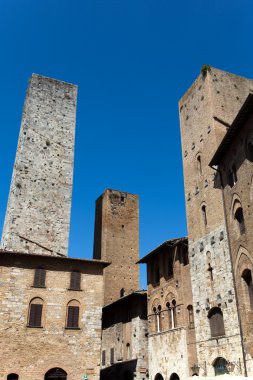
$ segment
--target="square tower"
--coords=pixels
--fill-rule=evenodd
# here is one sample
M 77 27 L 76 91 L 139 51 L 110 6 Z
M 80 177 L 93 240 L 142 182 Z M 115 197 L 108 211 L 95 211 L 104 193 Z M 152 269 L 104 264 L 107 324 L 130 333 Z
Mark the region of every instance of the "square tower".
M 94 249 L 93 258 L 102 260 L 112 263 L 104 271 L 104 304 L 106 305 L 116 300 L 121 297 L 130 293 L 139 288 L 139 266 L 136 264 L 139 258 L 139 215 L 138 196 L 129 193 L 108 189 L 96 201 L 95 229 L 94 234 Z
M 231 256 L 224 211 L 224 204 L 219 173 L 208 165 L 213 155 L 253 86 L 253 81 L 214 68 L 206 65 L 197 79 L 179 102 L 185 190 L 189 244 L 189 253 L 193 298 L 193 306 L 195 313 L 196 342 L 198 361 L 204 375 L 213 376 L 215 371 L 222 363 L 218 360 L 237 362 L 239 358 L 243 362 L 243 353 L 237 303 L 233 276 L 232 271 Z
M 11 184 L 2 237 L 2 248 L 9 251 L 20 251 L 26 253 L 35 253 L 53 255 L 67 255 L 68 248 L 73 172 L 77 86 L 35 74 L 33 74 L 29 84 L 23 111 L 20 133 Z

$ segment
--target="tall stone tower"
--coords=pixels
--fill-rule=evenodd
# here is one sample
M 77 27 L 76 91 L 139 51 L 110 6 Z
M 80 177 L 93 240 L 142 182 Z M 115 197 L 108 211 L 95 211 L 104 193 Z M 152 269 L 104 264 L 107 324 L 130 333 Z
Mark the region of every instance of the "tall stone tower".
M 93 255 L 94 259 L 100 259 L 112 263 L 104 271 L 104 287 L 105 291 L 104 300 L 105 305 L 110 303 L 116 300 L 122 296 L 130 293 L 135 290 L 139 289 L 139 266 L 136 264 L 139 258 L 139 217 L 138 196 L 129 193 L 112 190 L 106 190 L 96 201 L 95 229 L 94 236 L 94 251 Z
M 243 360 L 243 356 L 237 308 L 231 262 L 231 258 L 225 221 L 223 200 L 220 180 L 218 172 L 208 166 L 211 159 L 227 130 L 253 86 L 253 81 L 207 66 L 179 102 L 185 188 L 189 242 L 189 256 L 190 260 L 195 319 L 197 350 L 199 364 L 203 369 L 206 365 L 207 374 L 213 376 L 213 364 L 218 357 L 229 358 L 234 361 Z M 218 323 L 216 332 L 209 331 L 212 321 Z M 221 329 L 220 322 L 224 319 L 224 331 L 220 333 Z
M 67 255 L 72 191 L 76 109 L 77 87 L 71 84 L 34 74 L 29 83 L 23 111 L 19 140 L 13 172 L 2 238 L 2 248 L 7 250 L 52 255 Z

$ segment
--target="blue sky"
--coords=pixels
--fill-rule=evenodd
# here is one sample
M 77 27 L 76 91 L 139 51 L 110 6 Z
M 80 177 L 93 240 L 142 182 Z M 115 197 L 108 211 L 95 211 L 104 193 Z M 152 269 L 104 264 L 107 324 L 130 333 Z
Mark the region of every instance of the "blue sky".
M 24 99 L 28 80 L 33 72 L 77 84 L 79 88 L 76 139 L 74 184 L 69 256 L 92 258 L 94 207 L 96 199 L 107 187 L 140 194 L 140 256 L 144 255 L 165 240 L 187 234 L 185 212 L 178 111 L 178 101 L 197 76 L 203 63 L 207 64 L 248 77 L 253 78 L 252 22 L 253 0 L 182 0 L 178 2 L 167 0 L 0 0 L 0 61 L 1 83 L 0 91 L 1 117 L 0 161 L 1 176 L 0 197 L 0 228 L 3 223 L 16 148 Z M 141 286 L 146 287 L 145 272 L 143 268 L 141 278 Z

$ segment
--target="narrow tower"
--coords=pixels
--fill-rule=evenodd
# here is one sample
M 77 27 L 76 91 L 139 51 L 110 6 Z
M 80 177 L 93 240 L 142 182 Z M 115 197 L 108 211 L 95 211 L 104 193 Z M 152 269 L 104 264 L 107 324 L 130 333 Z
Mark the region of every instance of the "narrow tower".
M 184 175 L 189 243 L 189 251 L 195 319 L 196 339 L 198 360 L 203 375 L 212 376 L 227 361 L 236 362 L 243 359 L 243 352 L 239 325 L 237 303 L 232 272 L 231 256 L 225 220 L 224 207 L 219 173 L 208 165 L 214 153 L 253 86 L 253 81 L 207 66 L 203 69 L 200 75 L 179 102 Z
M 73 174 L 74 145 L 76 109 L 77 87 L 71 84 L 45 77 L 33 74 L 28 87 L 22 118 L 18 145 L 12 178 L 2 238 L 2 246 L 5 250 L 32 253 L 67 256 L 68 246 Z
M 116 300 L 122 296 L 130 293 L 135 290 L 139 289 L 139 268 L 136 263 L 139 258 L 139 219 L 138 196 L 124 192 L 113 190 L 107 190 L 96 201 L 95 229 L 94 236 L 94 251 L 93 255 L 94 259 L 100 259 L 112 263 L 104 271 L 104 288 L 105 290 L 104 303 L 106 305 Z

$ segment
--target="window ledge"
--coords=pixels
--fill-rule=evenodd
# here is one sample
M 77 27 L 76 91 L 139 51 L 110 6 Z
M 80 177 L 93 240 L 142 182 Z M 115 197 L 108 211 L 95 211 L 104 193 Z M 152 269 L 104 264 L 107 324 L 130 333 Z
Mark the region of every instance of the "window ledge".
M 82 293 L 83 289 L 77 289 L 71 288 L 67 288 L 68 291 L 81 291 Z
M 32 285 L 31 288 L 42 288 L 46 289 L 46 286 L 38 286 Z
M 41 329 L 44 327 L 42 326 L 34 326 L 28 325 L 25 327 L 30 328 L 36 328 Z
M 77 327 L 65 327 L 66 330 L 81 330 L 81 328 Z
M 224 335 L 221 335 L 210 337 L 210 340 L 215 340 L 219 339 L 226 338 L 226 337 L 225 333 Z

